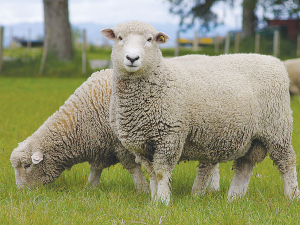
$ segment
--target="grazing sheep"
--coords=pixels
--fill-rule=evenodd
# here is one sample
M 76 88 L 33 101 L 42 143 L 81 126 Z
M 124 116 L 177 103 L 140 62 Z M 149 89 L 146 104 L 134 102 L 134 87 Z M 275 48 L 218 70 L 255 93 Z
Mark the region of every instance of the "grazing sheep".
M 284 64 L 274 57 L 255 54 L 240 54 L 215 56 L 191 55 L 167 59 L 163 58 L 158 45 L 165 43 L 170 39 L 165 33 L 156 31 L 155 27 L 136 20 L 116 25 L 113 29 L 107 28 L 100 31 L 105 38 L 114 41 L 111 57 L 113 65 L 112 95 L 110 113 L 110 120 L 112 128 L 125 148 L 135 152 L 137 159 L 146 168 L 150 178 L 150 186 L 152 197 L 168 204 L 170 200 L 170 183 L 172 171 L 179 160 L 195 160 L 201 162 L 198 173 L 194 183 L 192 193 L 203 193 L 211 173 L 216 169 L 217 163 L 225 162 L 234 160 L 235 173 L 228 194 L 229 200 L 245 194 L 255 164 L 262 161 L 268 153 L 274 163 L 282 174 L 285 196 L 292 199 L 299 194 L 296 170 L 296 156 L 291 144 L 292 128 L 292 113 L 290 107 L 288 76 Z
M 111 92 L 111 82 L 112 70 L 107 70 L 96 72 L 74 92 L 60 109 L 47 119 L 41 127 L 31 136 L 24 141 L 12 152 L 10 160 L 15 170 L 16 183 L 19 188 L 30 187 L 35 187 L 38 183 L 45 184 L 55 181 L 61 174 L 66 169 L 70 170 L 73 165 L 87 161 L 90 163 L 91 171 L 88 180 L 88 184 L 94 186 L 98 184 L 102 170 L 119 162 L 130 172 L 136 189 L 147 190 L 148 186 L 141 169 L 140 165 L 135 163 L 135 156 L 123 147 L 111 130 L 109 123 L 109 108 Z
M 300 102 L 300 58 L 297 58 L 295 59 L 286 60 L 283 62 L 287 69 L 289 75 L 290 83 L 290 88 L 291 100 L 293 96 L 293 95 L 297 95 Z

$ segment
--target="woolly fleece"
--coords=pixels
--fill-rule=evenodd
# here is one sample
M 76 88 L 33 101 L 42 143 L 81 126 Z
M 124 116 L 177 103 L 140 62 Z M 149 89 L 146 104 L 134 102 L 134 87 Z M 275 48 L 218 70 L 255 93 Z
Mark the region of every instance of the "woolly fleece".
M 193 187 L 193 194 L 203 191 L 212 172 L 218 163 L 234 160 L 235 174 L 228 193 L 228 199 L 233 199 L 245 194 L 255 164 L 263 160 L 267 152 L 282 174 L 285 196 L 292 199 L 299 194 L 296 171 L 296 156 L 291 144 L 292 128 L 292 113 L 290 108 L 289 81 L 286 69 L 281 61 L 274 57 L 255 54 L 241 54 L 214 56 L 192 55 L 167 59 L 163 58 L 158 46 L 162 39 L 158 39 L 162 35 L 167 39 L 167 35 L 157 31 L 149 25 L 138 21 L 131 21 L 119 25 L 112 29 L 104 29 L 100 32 L 107 38 L 114 41 L 111 57 L 114 69 L 110 118 L 112 128 L 125 148 L 135 152 L 137 158 L 147 170 L 150 175 L 150 186 L 152 197 L 168 204 L 170 200 L 170 183 L 172 171 L 179 159 L 194 160 L 202 163 Z M 135 73 L 127 67 L 137 67 Z
M 290 83 L 290 89 L 291 99 L 293 95 L 297 95 L 300 102 L 300 58 L 295 58 L 297 59 L 292 59 L 286 60 L 285 59 L 284 64 L 286 67 L 289 75 Z
M 13 151 L 10 159 L 15 171 L 15 175 L 17 186 L 21 188 L 26 187 L 35 187 L 38 183 L 45 184 L 55 181 L 65 169 L 70 169 L 73 165 L 87 161 L 90 163 L 91 171 L 88 183 L 94 186 L 98 184 L 102 170 L 119 162 L 131 173 L 136 189 L 147 190 L 148 185 L 142 172 L 140 164 L 135 163 L 135 156 L 124 148 L 112 132 L 109 123 L 109 108 L 111 92 L 111 82 L 112 70 L 105 70 L 93 73 L 91 77 L 78 88 L 68 99 L 60 109 L 47 119 L 41 127 L 31 136 L 21 143 Z

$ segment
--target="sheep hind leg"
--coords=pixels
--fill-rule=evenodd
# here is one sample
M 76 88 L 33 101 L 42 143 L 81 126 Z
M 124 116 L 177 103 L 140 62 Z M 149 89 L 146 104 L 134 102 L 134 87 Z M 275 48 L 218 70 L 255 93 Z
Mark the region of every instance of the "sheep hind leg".
M 91 169 L 90 174 L 88 178 L 88 182 L 87 185 L 91 185 L 92 187 L 96 187 L 98 184 L 101 176 L 102 170 L 103 169 L 95 168 L 91 166 L 90 169 Z
M 219 181 L 220 177 L 219 173 L 218 164 L 199 163 L 198 168 L 198 172 L 192 187 L 192 195 L 195 196 L 199 193 L 203 195 L 205 192 L 206 187 L 213 190 L 218 190 L 219 188 Z
M 274 165 L 276 165 L 282 175 L 282 177 L 284 188 L 284 193 L 287 198 L 291 199 L 291 200 L 295 198 L 298 200 L 300 199 L 300 193 L 298 187 L 297 177 L 296 166 L 296 155 L 294 151 L 292 146 L 290 145 L 287 149 L 278 146 L 274 148 L 272 152 L 270 153 L 270 157 L 273 161 Z
M 229 202 L 230 201 L 236 199 L 245 195 L 251 178 L 254 167 L 254 164 L 249 160 L 243 157 L 234 161 L 234 163 L 233 167 L 235 170 L 234 176 L 229 189 L 227 198 Z

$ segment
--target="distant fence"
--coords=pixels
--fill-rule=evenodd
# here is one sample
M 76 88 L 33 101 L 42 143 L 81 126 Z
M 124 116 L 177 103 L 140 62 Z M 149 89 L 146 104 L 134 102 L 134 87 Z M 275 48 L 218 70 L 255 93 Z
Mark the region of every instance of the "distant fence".
M 180 32 L 178 31 L 177 33 L 174 56 L 179 56 L 180 47 L 190 45 L 195 52 L 199 51 L 199 46 L 214 46 L 214 50 L 215 54 L 223 53 L 228 54 L 233 37 L 234 39 L 234 53 L 239 53 L 240 37 L 240 33 L 235 33 L 232 35 L 229 31 L 225 37 L 218 37 L 220 36 L 212 37 L 199 37 L 197 31 L 195 31 L 194 39 L 188 39 L 180 37 Z M 280 56 L 280 34 L 278 30 L 274 30 L 271 34 L 273 37 L 273 54 L 276 58 Z M 87 44 L 86 39 L 86 30 L 82 30 L 82 73 L 86 73 L 87 60 L 86 53 L 86 48 Z M 50 40 L 49 37 L 45 37 L 45 40 L 41 42 L 43 46 L 43 54 L 39 74 L 43 74 L 44 72 L 49 45 Z M 4 27 L 0 27 L 0 74 L 3 67 L 3 33 Z M 36 43 L 31 41 L 31 28 L 28 31 L 28 40 L 22 44 L 25 48 L 26 46 L 29 51 L 31 47 L 38 46 Z M 257 33 L 255 36 L 254 51 L 256 53 L 260 53 L 260 42 L 261 34 Z M 297 43 L 296 56 L 300 58 L 300 34 L 298 34 L 297 39 Z M 94 64 L 93 68 L 97 63 L 97 69 L 99 65 L 110 65 L 109 62 L 90 62 Z M 224 52 L 220 52 L 220 45 L 222 42 L 224 45 Z M 12 40 L 10 48 L 11 49 L 16 40 L 13 40 L 11 30 L 11 38 Z
M 214 50 L 216 55 L 220 53 L 220 43 L 225 41 L 224 46 L 224 54 L 229 54 L 231 36 L 232 36 L 230 32 L 227 33 L 226 37 L 207 37 L 199 38 L 197 32 L 195 32 L 195 36 L 194 39 L 190 39 L 180 38 L 179 34 L 181 33 L 177 32 L 177 38 L 176 42 L 174 55 L 179 56 L 180 46 L 184 46 L 188 45 L 192 46 L 193 51 L 198 51 L 200 45 L 201 46 L 210 45 L 214 45 Z M 273 31 L 273 56 L 278 57 L 279 57 L 280 53 L 280 34 L 278 30 Z M 239 53 L 240 37 L 240 33 L 235 33 L 234 36 L 234 53 Z M 255 36 L 254 52 L 256 53 L 260 53 L 260 40 L 261 34 L 257 33 Z M 297 43 L 296 56 L 300 58 L 300 33 L 297 37 Z
M 49 30 L 47 37 L 44 38 L 44 41 L 34 42 L 31 41 L 31 29 L 29 29 L 28 32 L 28 39 L 26 40 L 13 38 L 11 30 L 11 43 L 9 48 L 12 49 L 16 42 L 19 42 L 21 46 L 26 47 L 27 47 L 27 50 L 31 50 L 32 47 L 36 47 L 43 46 L 43 50 L 41 63 L 39 71 L 39 75 L 43 75 L 46 63 L 47 56 L 49 48 L 50 41 L 50 36 L 51 30 Z M 86 30 L 83 30 L 82 37 L 83 37 L 82 50 L 82 73 L 86 73 L 86 63 L 87 65 L 86 48 L 87 44 L 86 39 Z M 0 71 L 1 73 L 3 62 L 3 33 L 4 27 L 0 27 Z M 109 65 L 107 62 L 105 65 Z

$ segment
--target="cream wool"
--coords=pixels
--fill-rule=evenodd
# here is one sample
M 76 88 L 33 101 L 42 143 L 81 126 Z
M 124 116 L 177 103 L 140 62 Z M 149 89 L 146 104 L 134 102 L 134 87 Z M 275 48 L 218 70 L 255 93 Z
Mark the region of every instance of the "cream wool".
M 111 92 L 111 82 L 112 70 L 106 70 L 95 73 L 74 92 L 60 109 L 47 119 L 41 127 L 31 136 L 21 143 L 14 150 L 11 155 L 11 162 L 15 170 L 15 176 L 18 187 L 35 187 L 37 183 L 46 184 L 52 182 L 59 177 L 65 169 L 70 169 L 73 165 L 87 161 L 89 162 L 91 168 L 91 172 L 87 182 L 94 186 L 98 184 L 103 169 L 120 162 L 131 174 L 136 188 L 146 190 L 148 185 L 143 175 L 140 165 L 135 163 L 135 156 L 123 147 L 111 130 L 109 123 L 109 108 Z
M 170 183 L 172 171 L 179 160 L 187 159 L 202 162 L 192 190 L 193 194 L 204 191 L 210 175 L 218 163 L 234 160 L 235 173 L 228 194 L 228 200 L 245 194 L 255 163 L 261 162 L 268 153 L 282 175 L 286 197 L 291 198 L 299 194 L 296 171 L 296 156 L 291 144 L 292 126 L 292 113 L 290 107 L 288 75 L 284 66 L 279 60 L 273 57 L 254 54 L 240 54 L 215 56 L 191 55 L 164 60 L 157 44 L 166 42 L 170 39 L 166 34 L 157 31 L 150 25 L 136 21 L 132 21 L 117 25 L 114 29 L 101 29 L 102 36 L 114 41 L 111 57 L 114 70 L 112 86 L 112 97 L 110 113 L 111 126 L 121 142 L 127 149 L 132 150 L 149 173 L 151 194 L 154 199 L 169 203 L 170 199 Z
M 290 83 L 290 89 L 291 99 L 293 95 L 297 95 L 300 102 L 300 58 L 295 58 L 297 59 L 292 59 L 286 60 L 285 59 L 284 64 L 286 67 L 289 75 Z

